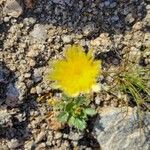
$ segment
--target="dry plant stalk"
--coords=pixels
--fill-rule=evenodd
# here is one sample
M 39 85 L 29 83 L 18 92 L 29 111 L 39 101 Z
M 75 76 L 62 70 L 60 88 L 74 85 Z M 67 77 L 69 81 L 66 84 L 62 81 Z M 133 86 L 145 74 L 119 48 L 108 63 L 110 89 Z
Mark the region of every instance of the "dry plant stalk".
M 54 112 L 55 111 L 51 111 L 47 113 L 46 117 L 45 117 L 47 122 L 50 129 L 54 130 L 58 130 L 62 128 L 62 124 L 58 121 Z

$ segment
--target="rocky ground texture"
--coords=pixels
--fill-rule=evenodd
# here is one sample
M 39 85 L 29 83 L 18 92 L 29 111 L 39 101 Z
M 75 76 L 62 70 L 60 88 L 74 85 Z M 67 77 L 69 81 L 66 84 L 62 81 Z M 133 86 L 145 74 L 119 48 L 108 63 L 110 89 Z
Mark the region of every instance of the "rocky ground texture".
M 48 67 L 48 61 L 59 58 L 63 55 L 63 51 L 68 45 L 76 43 L 80 44 L 86 49 L 92 48 L 96 59 L 103 59 L 103 69 L 117 66 L 121 63 L 121 59 L 128 52 L 130 58 L 136 54 L 141 65 L 150 65 L 150 51 L 142 56 L 142 49 L 150 46 L 150 0 L 33 0 L 33 6 L 30 0 L 0 0 L 0 150 L 56 150 L 70 150 L 74 149 L 88 150 L 111 149 L 115 150 L 136 149 L 148 150 L 148 136 L 149 128 L 148 124 L 150 121 L 149 114 L 145 114 L 145 122 L 146 127 L 145 134 L 139 135 L 139 128 L 135 125 L 138 121 L 138 117 L 136 108 L 131 108 L 127 114 L 130 121 L 126 119 L 121 121 L 121 106 L 120 102 L 111 95 L 107 94 L 99 94 L 95 96 L 93 103 L 93 107 L 103 107 L 97 117 L 91 119 L 85 132 L 80 132 L 67 126 L 58 131 L 53 130 L 49 124 L 47 116 L 51 109 L 47 104 L 45 100 L 37 100 L 44 95 L 52 95 L 55 97 L 60 97 L 62 93 L 53 92 L 49 83 L 44 79 L 44 75 L 47 71 Z M 106 87 L 105 82 L 102 86 Z M 99 80 L 103 79 L 102 75 Z M 110 78 L 106 80 L 112 80 Z M 141 139 L 139 142 L 139 136 Z

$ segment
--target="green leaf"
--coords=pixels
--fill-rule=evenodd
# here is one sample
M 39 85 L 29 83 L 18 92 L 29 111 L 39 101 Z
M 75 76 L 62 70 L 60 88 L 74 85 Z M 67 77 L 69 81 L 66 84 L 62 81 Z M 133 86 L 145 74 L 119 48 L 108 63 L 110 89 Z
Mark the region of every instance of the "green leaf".
M 57 110 L 62 110 L 63 111 L 65 107 L 65 103 L 61 102 L 59 102 L 55 104 L 54 109 Z
M 63 93 L 62 96 L 63 97 L 63 101 L 72 101 L 74 99 L 69 97 Z
M 72 111 L 73 108 L 75 104 L 72 102 L 68 104 L 67 103 L 66 110 L 68 112 Z
M 86 124 L 85 120 L 82 120 L 78 118 L 75 118 L 74 126 L 79 129 L 82 130 L 86 128 Z
M 80 106 L 84 104 L 85 104 L 86 100 L 87 99 L 83 96 L 80 96 L 74 99 L 77 105 Z
M 86 108 L 84 111 L 86 114 L 92 116 L 96 114 L 97 112 L 92 108 Z
M 60 113 L 57 117 L 59 121 L 65 123 L 63 122 L 67 122 L 69 115 L 67 112 L 60 112 Z
M 68 122 L 68 124 L 72 126 L 73 124 L 74 126 L 76 119 L 75 121 L 75 117 L 71 116 Z

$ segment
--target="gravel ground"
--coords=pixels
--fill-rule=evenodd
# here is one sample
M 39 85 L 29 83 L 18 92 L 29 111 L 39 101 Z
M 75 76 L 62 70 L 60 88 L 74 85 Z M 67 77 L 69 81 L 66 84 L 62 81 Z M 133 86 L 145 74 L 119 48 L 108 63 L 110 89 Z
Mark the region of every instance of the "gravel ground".
M 35 0 L 33 6 L 27 5 L 28 0 L 23 2 L 18 0 L 0 0 L 0 146 L 0 150 L 14 149 L 37 150 L 60 150 L 67 150 L 76 149 L 97 150 L 101 148 L 94 135 L 90 126 L 85 132 L 79 132 L 66 126 L 59 131 L 53 130 L 49 124 L 47 116 L 51 109 L 44 100 L 37 101 L 37 99 L 43 95 L 50 96 L 49 92 L 55 97 L 60 97 L 62 93 L 53 92 L 48 82 L 43 79 L 44 75 L 47 71 L 48 61 L 59 58 L 63 55 L 64 49 L 69 45 L 76 43 L 80 44 L 86 49 L 92 48 L 96 59 L 103 59 L 103 69 L 114 68 L 120 64 L 125 54 L 128 53 L 131 60 L 133 55 L 137 54 L 137 62 L 146 65 L 150 64 L 149 52 L 142 56 L 142 49 L 146 47 L 150 47 L 150 0 L 62 0 Z M 93 107 L 102 106 L 112 106 L 117 107 L 121 105 L 112 95 L 107 95 L 102 93 L 95 96 Z M 102 80 L 103 76 L 99 78 Z M 109 77 L 108 81 L 112 79 Z M 105 84 L 102 85 L 107 88 Z

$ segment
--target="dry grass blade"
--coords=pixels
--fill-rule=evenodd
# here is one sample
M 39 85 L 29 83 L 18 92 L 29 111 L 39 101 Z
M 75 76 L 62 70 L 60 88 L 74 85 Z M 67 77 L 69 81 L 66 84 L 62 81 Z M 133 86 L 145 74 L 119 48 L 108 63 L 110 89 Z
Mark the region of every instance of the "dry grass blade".
M 50 129 L 54 130 L 58 130 L 62 128 L 62 124 L 57 120 L 56 115 L 53 111 L 49 112 L 48 112 L 46 116 L 47 117 L 45 117 Z

